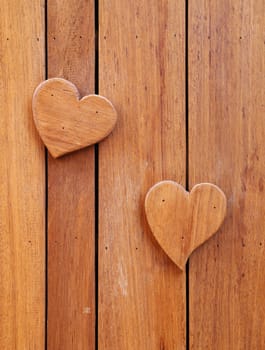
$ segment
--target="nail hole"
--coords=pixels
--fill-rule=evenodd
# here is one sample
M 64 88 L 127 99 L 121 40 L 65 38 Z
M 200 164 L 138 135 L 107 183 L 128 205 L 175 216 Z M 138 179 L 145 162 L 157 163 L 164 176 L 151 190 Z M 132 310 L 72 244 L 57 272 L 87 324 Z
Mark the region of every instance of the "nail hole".
M 75 236 L 75 240 L 79 239 L 77 238 L 79 237 Z
M 162 202 L 165 202 L 165 199 L 162 199 Z
M 184 236 L 182 236 L 181 239 L 184 240 Z
M 105 246 L 105 250 L 108 250 L 108 248 L 109 247 Z
M 39 41 L 40 40 L 37 36 L 37 41 Z
M 55 95 L 51 94 L 52 97 Z
M 53 40 L 56 40 L 56 37 L 53 37 Z

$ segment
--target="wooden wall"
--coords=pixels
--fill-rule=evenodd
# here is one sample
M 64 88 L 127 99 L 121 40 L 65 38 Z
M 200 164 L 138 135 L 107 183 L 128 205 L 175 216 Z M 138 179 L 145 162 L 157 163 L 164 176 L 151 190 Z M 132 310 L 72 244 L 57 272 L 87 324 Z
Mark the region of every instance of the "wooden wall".
M 184 350 L 265 349 L 265 305 L 263 296 L 265 288 L 264 230 L 265 204 L 264 194 L 265 182 L 264 38 L 265 4 L 263 0 L 176 1 L 60 0 L 2 0 L 0 10 L 0 140 L 2 148 L 0 169 L 0 348 L 6 350 Z M 228 197 L 228 214 L 222 229 L 192 255 L 187 270 L 183 273 L 170 261 L 152 237 L 143 210 L 144 197 L 150 186 L 162 179 L 175 180 L 190 189 L 196 183 L 210 181 L 221 187 Z M 97 147 L 91 147 L 56 160 L 46 153 L 33 125 L 31 103 L 33 89 L 45 78 L 54 76 L 67 78 L 77 85 L 82 95 L 97 92 L 113 101 L 120 117 L 112 134 Z

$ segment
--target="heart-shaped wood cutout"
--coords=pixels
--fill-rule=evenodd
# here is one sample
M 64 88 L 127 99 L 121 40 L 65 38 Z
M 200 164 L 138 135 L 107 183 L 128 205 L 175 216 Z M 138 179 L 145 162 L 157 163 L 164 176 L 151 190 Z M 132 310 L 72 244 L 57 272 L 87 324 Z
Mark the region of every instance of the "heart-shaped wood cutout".
M 223 192 L 217 186 L 207 183 L 195 185 L 189 194 L 180 184 L 172 181 L 162 181 L 153 186 L 147 194 L 145 202 L 145 209 L 148 222 L 153 234 L 160 245 L 165 252 L 181 270 L 183 270 L 189 256 L 196 248 L 207 240 L 218 230 L 224 219 L 226 211 L 226 198 Z
M 117 114 L 111 102 L 99 95 L 89 95 L 80 99 L 80 95 L 75 85 L 65 79 L 57 78 L 53 78 L 42 82 L 36 89 L 33 96 L 33 114 L 36 127 L 44 143 L 54 158 L 61 156 L 68 153 L 96 143 L 106 137 L 113 129 L 117 120 Z

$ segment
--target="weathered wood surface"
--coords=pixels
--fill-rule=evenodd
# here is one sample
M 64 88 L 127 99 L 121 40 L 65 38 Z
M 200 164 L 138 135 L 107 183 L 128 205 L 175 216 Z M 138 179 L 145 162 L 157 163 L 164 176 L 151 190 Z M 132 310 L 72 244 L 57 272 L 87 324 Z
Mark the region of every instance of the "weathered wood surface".
M 227 220 L 218 234 L 192 255 L 190 262 L 190 348 L 195 350 L 200 349 L 213 349 L 217 350 L 230 349 L 250 349 L 257 350 L 265 348 L 265 305 L 264 301 L 265 279 L 264 237 L 265 225 L 265 198 L 264 194 L 265 152 L 264 142 L 265 130 L 264 106 L 265 66 L 264 46 L 265 4 L 263 0 L 207 1 L 191 0 L 189 4 L 189 140 L 190 155 L 189 160 L 190 186 L 202 181 L 214 182 L 223 189 L 228 199 Z
M 145 211 L 148 222 L 154 236 L 163 250 L 181 270 L 184 270 L 188 258 L 193 251 L 211 237 L 218 230 L 224 219 L 226 211 L 226 198 L 223 192 L 215 185 L 207 183 L 196 184 L 189 193 L 182 186 L 175 182 L 167 180 L 159 182 L 152 187 L 148 192 L 145 201 Z
M 156 182 L 163 179 L 172 179 L 184 184 L 185 180 L 185 106 L 184 19 L 184 1 L 165 2 L 102 0 L 100 4 L 99 28 L 100 32 L 99 55 L 99 93 L 110 99 L 117 109 L 119 118 L 114 133 L 99 145 L 99 314 L 98 322 L 99 349 L 114 350 L 121 349 L 132 350 L 185 349 L 185 273 L 180 272 L 154 240 L 146 222 L 144 210 L 144 198 L 149 188 Z
M 79 151 L 56 160 L 48 156 L 48 343 L 48 349 L 55 350 L 93 350 L 95 343 L 95 279 L 94 256 L 94 150 L 93 147 Z M 57 0 L 48 0 L 48 77 L 61 77 L 69 80 L 76 85 L 82 96 L 94 92 L 94 1 L 88 0 L 75 1 Z
M 31 109 L 31 100 L 34 89 L 44 78 L 44 1 L 38 0 L 32 2 L 3 0 L 0 9 L 0 140 L 1 147 L 0 170 L 0 283 L 0 348 L 5 350 L 44 349 L 45 299 L 45 227 L 44 223 L 45 213 L 45 166 L 44 149 L 34 126 Z

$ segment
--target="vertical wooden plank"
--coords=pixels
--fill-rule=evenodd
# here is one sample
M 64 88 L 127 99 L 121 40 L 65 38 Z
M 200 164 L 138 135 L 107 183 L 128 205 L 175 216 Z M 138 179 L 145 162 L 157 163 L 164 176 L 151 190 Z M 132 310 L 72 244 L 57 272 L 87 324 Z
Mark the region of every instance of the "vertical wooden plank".
M 190 182 L 191 186 L 200 181 L 212 181 L 224 190 L 228 198 L 228 212 L 225 224 L 220 232 L 193 255 L 190 262 L 190 317 L 191 349 L 251 349 L 256 350 L 265 348 L 265 308 L 264 299 L 265 281 L 264 236 L 265 224 L 264 220 L 265 212 L 264 181 L 265 166 L 264 71 L 264 22 L 265 4 L 263 0 L 207 1 L 191 0 L 189 10 L 189 86 L 190 116 L 189 120 L 190 150 Z
M 31 108 L 31 99 L 35 86 L 44 78 L 44 5 L 42 0 L 32 2 L 3 0 L 1 4 L 0 13 L 0 138 L 1 147 L 0 168 L 0 279 L 0 348 L 5 350 L 38 349 L 44 349 L 45 271 L 45 229 L 44 225 L 45 211 L 44 193 L 45 189 L 44 169 L 45 165 L 44 150 L 33 124 Z
M 94 148 L 92 147 L 55 160 L 48 158 L 48 314 L 48 349 L 52 350 L 61 349 L 67 350 L 72 349 L 77 350 L 94 349 L 95 339 L 95 306 L 94 233 Z M 77 86 L 82 94 L 93 93 L 94 89 L 94 59 L 95 55 L 94 42 L 94 1 L 90 0 L 73 1 L 59 0 L 48 0 L 48 77 L 62 77 L 70 80 Z
M 113 102 L 119 114 L 118 124 L 112 135 L 99 145 L 99 345 L 99 350 L 136 349 L 185 349 L 185 275 L 167 257 L 151 236 L 144 215 L 144 199 L 148 188 L 157 181 L 164 179 L 172 179 L 184 184 L 185 178 L 185 127 L 184 98 L 185 86 L 184 41 L 184 1 L 165 1 L 161 2 L 139 1 L 122 2 L 117 0 L 101 0 L 100 5 L 99 27 L 100 31 L 99 68 L 99 91 Z

